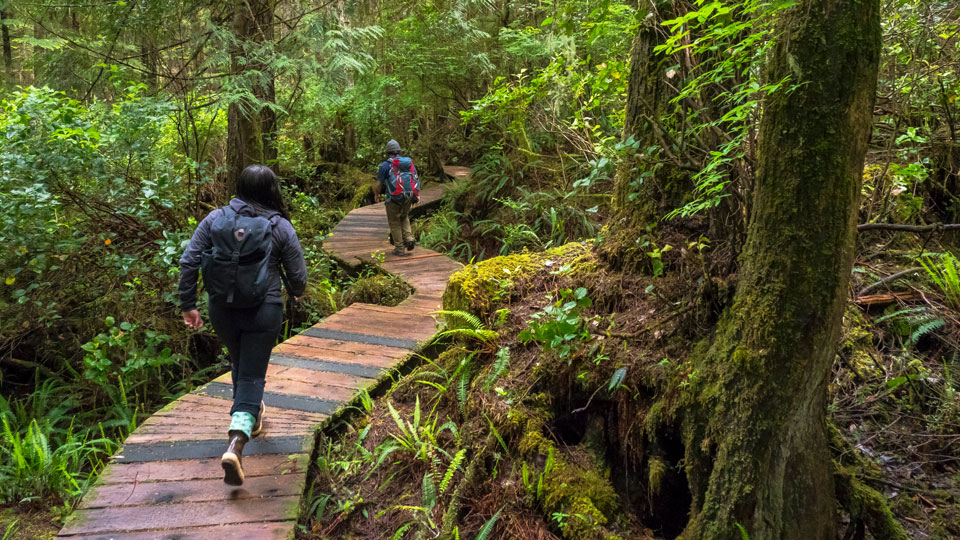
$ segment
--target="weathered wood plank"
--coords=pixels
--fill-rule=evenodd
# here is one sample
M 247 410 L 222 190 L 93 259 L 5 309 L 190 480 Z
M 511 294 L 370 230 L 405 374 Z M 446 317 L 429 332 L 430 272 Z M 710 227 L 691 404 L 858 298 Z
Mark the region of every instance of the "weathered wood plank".
M 102 508 L 75 511 L 67 520 L 61 532 L 63 536 L 112 532 L 121 532 L 231 524 L 255 523 L 269 521 L 293 520 L 297 518 L 300 496 L 283 496 L 266 498 L 233 500 L 228 498 L 221 501 L 130 507 Z
M 98 479 L 98 484 L 118 484 L 152 482 L 162 482 L 205 479 L 219 479 L 222 483 L 223 473 L 218 456 L 214 458 L 155 462 L 125 463 L 113 463 L 107 466 Z M 244 457 L 243 464 L 246 477 L 298 474 L 306 471 L 309 464 L 309 455 L 305 453 L 295 454 L 253 455 Z
M 306 471 L 294 474 L 251 477 L 246 480 L 241 489 L 236 489 L 223 483 L 222 479 L 191 480 L 127 484 L 107 484 L 94 487 L 79 505 L 81 509 L 153 505 L 177 503 L 189 503 L 217 501 L 228 497 L 232 500 L 253 499 L 257 498 L 300 495 L 303 489 Z
M 72 536 L 60 536 L 56 537 L 73 540 L 218 540 L 222 539 L 263 540 L 287 540 L 292 537 L 296 521 L 287 521 L 256 523 L 247 523 L 239 525 L 221 525 L 201 527 L 167 529 L 144 532 L 127 532 Z

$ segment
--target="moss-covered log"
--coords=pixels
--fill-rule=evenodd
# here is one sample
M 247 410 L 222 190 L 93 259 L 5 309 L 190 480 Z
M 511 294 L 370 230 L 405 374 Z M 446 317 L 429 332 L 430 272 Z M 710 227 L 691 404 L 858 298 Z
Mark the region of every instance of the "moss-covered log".
M 724 314 L 711 341 L 702 345 L 695 354 L 683 414 L 687 474 L 692 496 L 691 519 L 682 537 L 688 539 L 739 539 L 741 525 L 752 539 L 835 539 L 836 500 L 825 428 L 827 387 L 852 265 L 856 212 L 864 157 L 869 136 L 880 49 L 879 5 L 877 0 L 803 0 L 784 15 L 782 34 L 771 61 L 771 81 L 789 77 L 796 87 L 769 97 L 765 105 L 758 150 L 759 166 L 746 245 L 740 258 L 741 272 L 733 306 Z

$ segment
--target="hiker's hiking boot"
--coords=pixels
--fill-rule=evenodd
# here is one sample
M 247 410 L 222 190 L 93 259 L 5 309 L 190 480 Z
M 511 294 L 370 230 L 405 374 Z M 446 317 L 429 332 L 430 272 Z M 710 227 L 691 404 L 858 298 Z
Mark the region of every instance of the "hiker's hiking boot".
M 415 242 L 412 240 L 405 242 L 405 246 L 408 251 L 412 251 L 413 250 L 415 246 Z
M 263 425 L 263 421 L 265 412 L 265 405 L 263 401 L 261 401 L 259 412 L 257 419 L 251 431 L 251 438 L 256 437 L 261 433 Z
M 243 432 L 236 430 L 232 430 L 228 432 L 229 436 L 229 440 L 226 452 L 221 456 L 221 464 L 224 471 L 224 482 L 229 485 L 236 486 L 242 485 L 244 481 L 244 475 L 241 462 L 242 458 L 242 450 L 248 438 Z
M 402 256 L 406 254 L 406 251 L 403 245 L 396 245 L 393 250 L 393 254 L 397 256 Z

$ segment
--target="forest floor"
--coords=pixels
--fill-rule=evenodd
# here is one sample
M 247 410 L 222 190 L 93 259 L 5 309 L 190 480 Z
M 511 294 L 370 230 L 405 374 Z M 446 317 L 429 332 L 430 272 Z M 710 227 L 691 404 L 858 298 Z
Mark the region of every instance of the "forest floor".
M 689 503 L 679 431 L 667 421 L 658 430 L 655 451 L 641 435 L 649 428 L 642 419 L 658 415 L 665 400 L 653 397 L 673 380 L 696 380 L 685 361 L 693 347 L 715 323 L 718 311 L 703 308 L 703 291 L 690 290 L 691 274 L 701 268 L 695 253 L 677 250 L 664 257 L 669 267 L 683 270 L 655 278 L 609 268 L 589 244 L 572 244 L 565 248 L 490 259 L 455 277 L 445 297 L 445 309 L 475 308 L 483 323 L 470 329 L 496 331 L 496 338 L 468 332 L 445 353 L 424 362 L 348 424 L 322 434 L 309 510 L 303 517 L 308 539 L 382 539 L 455 534 L 466 537 L 533 539 L 674 538 L 684 527 Z M 882 494 L 912 539 L 960 539 L 960 430 L 951 375 L 940 355 L 949 351 L 950 332 L 919 334 L 917 321 L 904 320 L 897 312 L 924 309 L 922 294 L 909 303 L 862 306 L 851 296 L 830 387 L 829 418 L 843 436 L 833 447 L 836 462 L 843 467 L 855 466 L 865 483 Z M 551 347 L 526 335 L 566 321 L 578 330 Z M 845 538 L 866 538 L 862 523 L 841 513 L 839 526 Z M 712 298 L 725 295 L 730 284 L 716 279 Z M 856 276 L 852 283 L 856 291 L 872 278 Z M 589 301 L 568 308 L 577 299 L 579 287 Z M 471 299 L 469 307 L 457 302 L 457 297 Z
M 3 533 L 0 537 L 6 540 L 52 540 L 60 529 L 60 523 L 57 515 L 51 509 L 50 505 L 40 502 L 32 504 L 8 505 L 0 508 L 0 529 Z

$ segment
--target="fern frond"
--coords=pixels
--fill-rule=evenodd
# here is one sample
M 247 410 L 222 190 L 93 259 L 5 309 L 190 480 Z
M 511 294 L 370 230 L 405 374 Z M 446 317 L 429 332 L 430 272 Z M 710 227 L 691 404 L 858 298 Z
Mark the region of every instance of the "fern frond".
M 483 328 L 483 322 L 476 316 L 468 312 L 460 310 L 441 310 L 437 312 L 437 314 L 446 318 L 448 321 L 452 319 L 458 319 L 466 323 L 471 328 L 477 330 Z
M 498 512 L 493 515 L 483 526 L 478 533 L 476 540 L 486 540 L 491 533 L 502 511 L 502 507 Z
M 944 319 L 940 318 L 935 318 L 922 324 L 911 334 L 910 343 L 915 343 L 923 336 L 943 327 L 945 323 Z
M 443 495 L 449 487 L 453 477 L 456 472 L 460 467 L 466 455 L 466 448 L 461 448 L 456 454 L 448 467 L 440 484 L 440 494 Z

